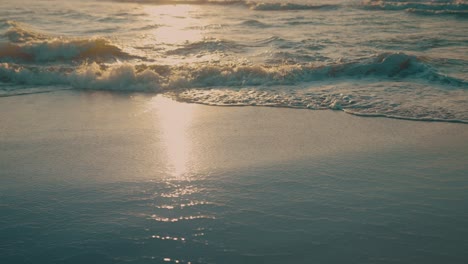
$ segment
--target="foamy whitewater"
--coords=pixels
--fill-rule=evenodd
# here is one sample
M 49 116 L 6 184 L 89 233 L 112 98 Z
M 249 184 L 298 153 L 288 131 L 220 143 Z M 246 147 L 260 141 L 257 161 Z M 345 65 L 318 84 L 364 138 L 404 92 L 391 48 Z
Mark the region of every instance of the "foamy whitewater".
M 460 0 L 452 1 L 343 1 L 257 1 L 188 0 L 184 1 L 135 0 L 97 1 L 35 1 L 19 0 L 15 1 L 0 1 L 0 96 L 12 96 L 55 91 L 63 89 L 101 90 L 133 92 L 166 93 L 179 100 L 214 105 L 251 105 L 319 109 L 334 109 L 365 116 L 384 116 L 409 119 L 468 122 L 468 35 L 466 31 L 468 20 L 468 2 Z

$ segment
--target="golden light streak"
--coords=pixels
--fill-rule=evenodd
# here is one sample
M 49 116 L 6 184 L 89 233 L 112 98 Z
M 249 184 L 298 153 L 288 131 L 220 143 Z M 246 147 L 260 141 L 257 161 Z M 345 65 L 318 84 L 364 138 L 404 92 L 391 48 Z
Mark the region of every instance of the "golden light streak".
M 161 96 L 156 96 L 152 102 L 157 111 L 159 121 L 157 125 L 161 127 L 163 144 L 165 148 L 169 166 L 168 165 L 170 173 L 177 178 L 185 177 L 189 172 L 189 165 L 191 146 L 188 130 L 192 124 L 193 112 L 193 105 L 176 102 L 168 98 Z
M 194 18 L 192 13 L 195 12 L 197 7 L 190 5 L 162 5 L 160 6 L 147 6 L 144 11 L 149 14 L 154 23 L 160 25 L 153 33 L 158 42 L 162 42 L 168 44 L 181 44 L 185 42 L 194 42 L 202 40 L 203 36 L 201 30 L 195 26 L 201 22 Z

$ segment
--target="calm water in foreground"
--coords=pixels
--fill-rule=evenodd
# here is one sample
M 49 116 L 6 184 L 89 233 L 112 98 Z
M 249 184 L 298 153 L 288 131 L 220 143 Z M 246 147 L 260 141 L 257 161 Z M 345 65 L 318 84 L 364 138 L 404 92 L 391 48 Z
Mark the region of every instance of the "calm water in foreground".
M 175 103 L 160 97 L 113 95 L 102 93 L 53 93 L 3 98 L 0 107 L 1 112 L 16 112 L 1 117 L 2 129 L 0 147 L 0 263 L 354 263 L 463 263 L 467 262 L 468 232 L 468 194 L 466 129 L 463 124 L 434 123 L 355 117 L 336 112 L 253 107 L 241 108 L 224 108 Z

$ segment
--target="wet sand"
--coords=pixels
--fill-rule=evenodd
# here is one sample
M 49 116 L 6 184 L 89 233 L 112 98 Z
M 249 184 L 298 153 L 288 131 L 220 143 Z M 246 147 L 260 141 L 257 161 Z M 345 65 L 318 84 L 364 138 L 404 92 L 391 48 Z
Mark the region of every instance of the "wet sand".
M 4 262 L 9 263 L 26 263 L 30 259 L 56 261 L 66 259 L 70 264 L 82 261 L 117 262 L 127 259 L 144 262 L 146 257 L 153 257 L 161 262 L 173 261 L 199 263 L 282 263 L 313 260 L 331 263 L 370 263 L 441 262 L 461 263 L 466 260 L 467 233 L 468 178 L 468 125 L 460 124 L 357 117 L 338 111 L 318 111 L 261 107 L 217 107 L 175 102 L 165 97 L 140 94 L 114 94 L 103 92 L 60 91 L 53 93 L 0 98 L 0 217 Z M 155 238 L 175 234 L 195 244 L 183 243 L 182 249 L 166 243 L 153 245 Z M 205 246 L 197 246 L 195 228 L 204 228 Z M 114 238 L 127 249 L 115 251 Z M 98 246 L 91 243 L 94 239 L 103 239 Z M 87 246 L 77 250 L 77 243 L 83 243 Z M 134 245 L 138 242 L 146 245 L 144 249 Z M 68 250 L 52 251 L 62 246 Z M 106 229 L 118 224 L 114 231 Z M 45 240 L 41 245 L 32 241 Z M 181 209 L 175 213 L 171 206 Z

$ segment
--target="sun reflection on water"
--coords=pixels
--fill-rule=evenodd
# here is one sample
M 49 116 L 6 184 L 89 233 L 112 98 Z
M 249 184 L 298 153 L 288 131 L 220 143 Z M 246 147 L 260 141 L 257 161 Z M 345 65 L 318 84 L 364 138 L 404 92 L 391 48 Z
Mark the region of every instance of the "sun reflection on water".
M 165 147 L 168 163 L 168 167 L 171 175 L 179 179 L 180 179 L 188 175 L 191 148 L 191 144 L 188 133 L 188 130 L 191 125 L 193 117 L 193 105 L 187 104 L 183 104 L 176 102 L 171 99 L 161 96 L 157 96 L 152 101 L 153 104 L 158 113 L 159 119 L 158 125 L 160 126 L 162 133 L 162 140 Z
M 203 39 L 202 32 L 195 26 L 201 22 L 192 15 L 197 11 L 197 7 L 192 5 L 161 5 L 159 6 L 149 6 L 145 7 L 145 12 L 149 14 L 154 23 L 160 25 L 159 27 L 154 30 L 153 34 L 157 41 L 169 44 L 181 44 L 185 42 L 195 42 Z

